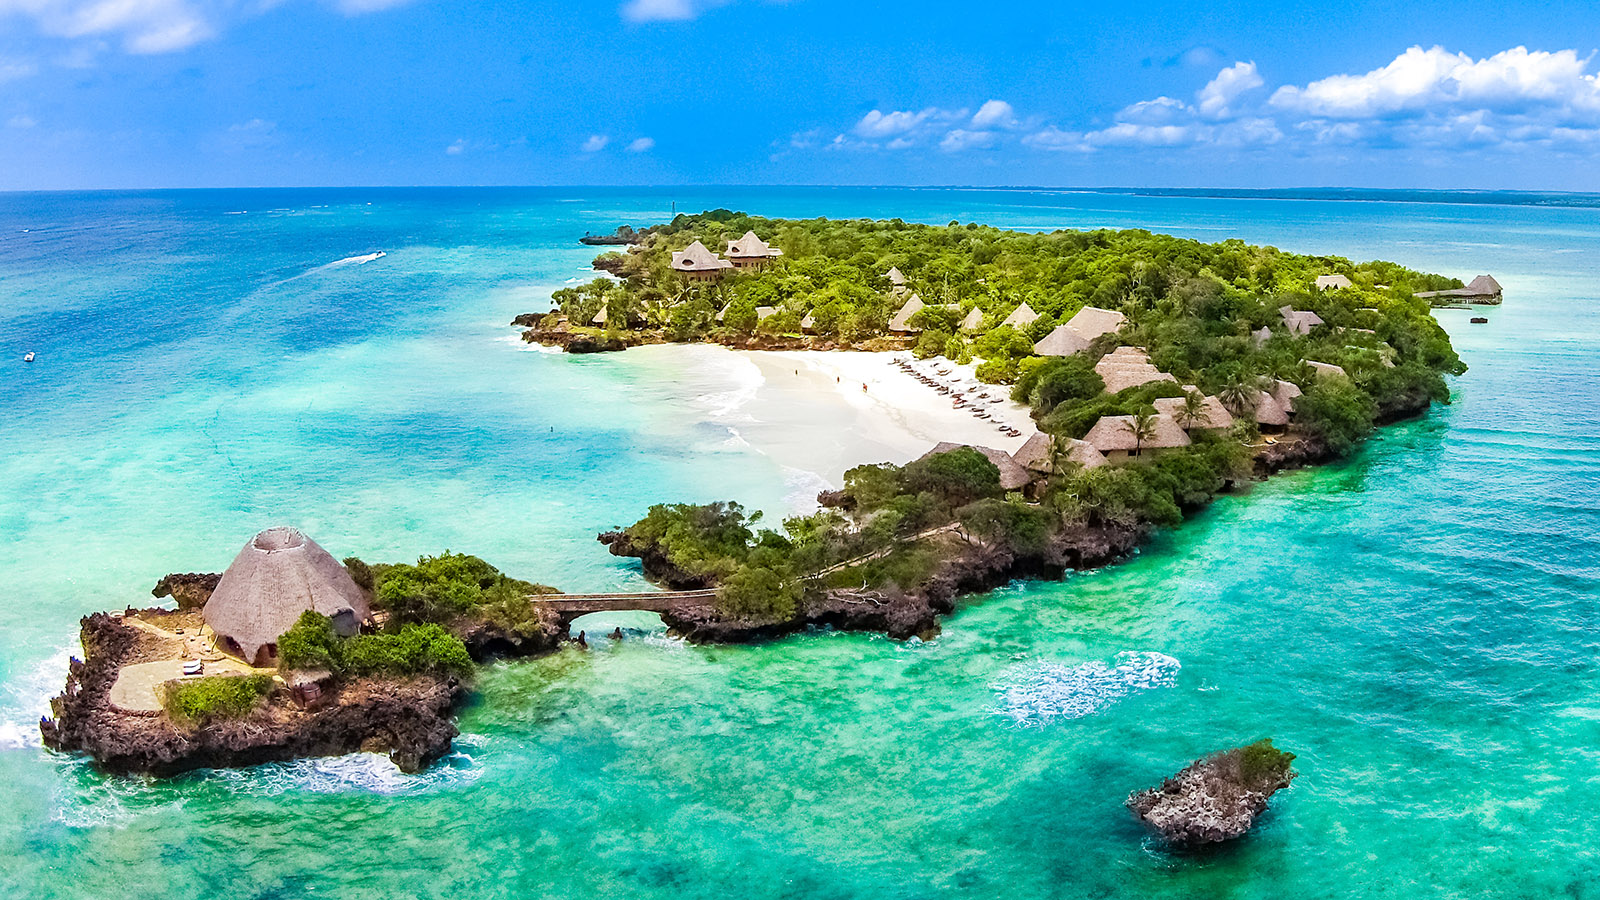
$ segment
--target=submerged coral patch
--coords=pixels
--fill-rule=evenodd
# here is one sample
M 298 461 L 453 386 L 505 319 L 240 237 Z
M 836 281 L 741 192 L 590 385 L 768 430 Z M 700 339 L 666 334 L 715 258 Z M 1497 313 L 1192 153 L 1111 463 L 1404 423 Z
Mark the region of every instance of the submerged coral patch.
M 993 685 L 997 702 L 993 712 L 1023 727 L 1041 727 L 1057 720 L 1081 718 L 1099 713 L 1136 691 L 1173 686 L 1181 665 L 1177 659 L 1157 652 L 1125 651 L 1117 654 L 1111 665 L 1096 661 L 1072 665 L 1046 661 L 1034 661 L 1010 667 Z

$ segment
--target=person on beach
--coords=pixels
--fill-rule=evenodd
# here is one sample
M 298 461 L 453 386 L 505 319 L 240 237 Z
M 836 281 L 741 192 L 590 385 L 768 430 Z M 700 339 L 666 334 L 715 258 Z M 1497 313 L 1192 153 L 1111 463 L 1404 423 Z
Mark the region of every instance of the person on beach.
M 618 625 L 610 635 L 610 639 L 619 642 L 623 639 L 622 629 Z
M 586 635 L 584 631 L 581 631 L 574 642 L 582 649 L 589 649 L 586 640 Z

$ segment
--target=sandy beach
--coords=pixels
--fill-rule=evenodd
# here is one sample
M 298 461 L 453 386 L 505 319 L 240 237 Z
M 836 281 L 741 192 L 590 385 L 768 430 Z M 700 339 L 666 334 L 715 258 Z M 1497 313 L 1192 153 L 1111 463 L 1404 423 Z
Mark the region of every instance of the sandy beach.
M 708 417 L 727 426 L 737 437 L 797 475 L 807 472 L 812 479 L 793 478 L 798 494 L 840 485 L 845 470 L 864 463 L 888 462 L 902 464 L 918 457 L 943 440 L 1014 451 L 1036 430 L 1025 407 L 1011 402 L 1003 386 L 989 386 L 982 391 L 1002 401 L 981 405 L 991 418 L 979 420 L 969 408 L 955 409 L 952 399 L 902 370 L 894 361 L 910 354 L 806 351 L 737 351 L 704 344 L 647 346 L 628 350 L 626 356 L 647 359 L 651 365 L 695 370 L 701 377 L 727 381 Z M 973 382 L 972 368 L 940 359 L 914 362 L 923 372 L 951 371 L 943 382 Z M 1015 426 L 1022 434 L 1013 438 L 998 430 L 1001 423 Z M 736 402 L 719 402 L 736 396 Z

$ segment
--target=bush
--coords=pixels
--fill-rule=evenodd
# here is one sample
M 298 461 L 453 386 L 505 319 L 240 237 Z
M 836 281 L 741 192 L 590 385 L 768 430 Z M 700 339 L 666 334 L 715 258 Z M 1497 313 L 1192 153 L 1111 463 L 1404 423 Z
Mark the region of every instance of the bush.
M 905 490 L 912 493 L 929 492 L 953 508 L 987 497 L 997 497 L 1002 494 L 998 467 L 981 453 L 969 447 L 962 447 L 914 461 L 901 469 Z
M 1295 754 L 1279 750 L 1273 744 L 1271 738 L 1266 738 L 1236 750 L 1242 782 L 1253 788 L 1260 789 L 1281 783 L 1289 777 L 1292 762 L 1296 759 Z
M 725 579 L 717 592 L 717 609 L 725 615 L 753 618 L 783 620 L 793 618 L 797 611 L 802 589 L 798 581 L 784 578 L 782 574 L 768 567 L 744 566 Z
M 300 617 L 294 626 L 280 637 L 278 643 L 280 668 L 293 670 L 317 669 L 338 670 L 339 639 L 334 630 L 331 619 L 308 609 Z
M 1376 405 L 1372 398 L 1346 378 L 1320 378 L 1295 401 L 1296 423 L 1308 432 L 1324 440 L 1334 454 L 1344 454 L 1371 432 L 1377 412 Z
M 364 590 L 370 593 L 375 589 L 375 578 L 372 568 L 356 556 L 344 559 L 343 564 L 355 583 Z
M 237 676 L 227 675 L 215 675 L 192 680 L 169 682 L 164 688 L 163 707 L 173 720 L 184 724 L 202 725 L 214 720 L 241 718 L 251 713 L 272 690 L 274 682 L 270 676 L 260 675 Z

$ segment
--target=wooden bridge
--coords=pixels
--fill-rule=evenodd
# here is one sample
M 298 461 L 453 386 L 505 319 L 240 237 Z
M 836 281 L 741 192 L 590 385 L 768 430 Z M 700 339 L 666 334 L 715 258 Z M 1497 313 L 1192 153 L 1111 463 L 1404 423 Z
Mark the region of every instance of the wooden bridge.
M 570 627 L 572 622 L 583 615 L 607 611 L 647 611 L 661 613 L 688 606 L 700 606 L 713 602 L 718 594 L 714 588 L 688 591 L 658 591 L 585 594 L 540 594 L 528 595 L 528 600 L 538 606 L 555 610 L 559 615 L 563 626 Z

